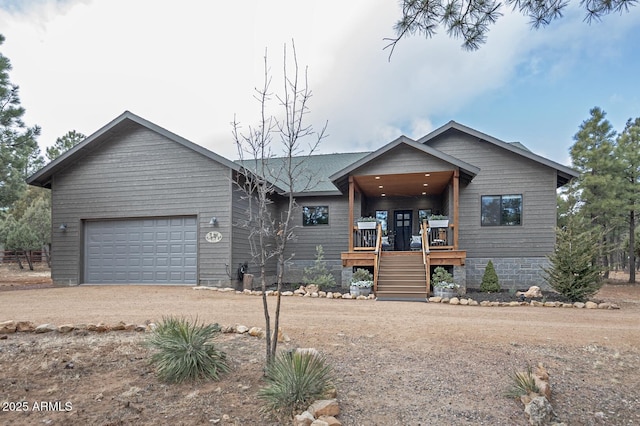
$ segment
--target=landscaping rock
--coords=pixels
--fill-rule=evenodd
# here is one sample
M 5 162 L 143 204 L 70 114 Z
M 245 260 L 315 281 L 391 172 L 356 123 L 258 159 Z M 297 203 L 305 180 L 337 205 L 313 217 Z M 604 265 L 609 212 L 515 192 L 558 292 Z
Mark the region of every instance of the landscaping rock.
M 306 293 L 318 293 L 319 289 L 320 288 L 316 285 L 314 284 L 310 284 L 306 286 Z
M 35 325 L 30 321 L 17 321 L 16 324 L 16 332 L 33 332 L 35 329 Z
M 311 424 L 311 426 L 328 426 L 328 423 L 322 420 L 318 419 L 317 419 L 313 421 Z
M 599 304 L 589 301 L 585 303 L 585 308 L 588 309 L 597 309 Z
M 57 329 L 58 332 L 63 333 L 68 333 L 74 330 L 75 328 L 73 324 L 63 324 L 65 325 L 60 325 Z
M 328 426 L 342 426 L 342 424 L 339 420 L 332 416 L 320 416 L 318 419 L 318 420 L 326 422 Z
M 460 303 L 460 299 L 456 297 L 454 297 L 450 299 L 449 302 L 450 305 L 459 305 Z
M 529 424 L 532 425 L 539 426 L 546 425 L 550 423 L 552 417 L 553 411 L 552 407 L 548 400 L 543 396 L 539 396 L 532 399 L 525 407 L 525 412 L 529 417 Z
M 334 294 L 333 292 L 327 292 L 326 294 L 326 298 L 331 299 L 333 298 Z
M 580 302 L 576 302 L 572 305 L 576 308 L 577 308 L 581 309 L 585 307 L 585 303 Z
M 532 286 L 525 292 L 517 292 L 516 294 L 517 296 L 524 295 L 524 297 L 529 299 L 534 298 L 539 298 L 543 297 L 540 287 L 536 286 Z
M 248 332 L 249 331 L 249 327 L 242 325 L 237 325 L 235 328 L 237 334 L 243 334 Z
M 326 416 L 335 416 L 340 414 L 340 408 L 338 403 L 336 399 L 331 399 L 327 400 L 320 400 L 316 401 L 309 407 L 307 411 L 315 417 Z
M 341 296 L 342 299 L 352 299 L 352 297 L 350 293 L 346 293 Z
M 16 331 L 17 325 L 16 327 L 16 322 L 12 320 L 1 322 L 0 323 L 0 334 L 6 334 L 15 333 Z
M 248 333 L 250 336 L 257 337 L 261 338 L 265 336 L 265 333 L 263 329 L 259 327 L 251 327 L 248 331 Z
M 463 298 L 461 298 L 460 301 L 460 305 L 469 305 L 469 299 Z
M 432 296 L 434 297 L 429 297 L 429 302 L 438 303 L 440 303 L 442 301 L 442 297 L 436 296 Z
M 471 299 L 469 299 L 469 305 L 472 306 L 478 306 L 479 304 L 479 302 L 475 300 Z
M 545 305 L 542 302 L 538 301 L 532 301 L 531 300 L 530 305 L 536 307 L 541 307 Z
M 284 296 L 292 296 L 294 293 L 290 291 L 285 291 L 284 293 L 283 291 L 281 295 Z
M 295 416 L 293 422 L 294 426 L 309 426 L 315 421 L 315 417 L 308 411 L 304 411 L 304 412 Z
M 57 327 L 53 324 L 47 324 L 42 324 L 36 327 L 34 331 L 36 332 L 34 333 L 46 333 L 50 332 L 57 331 Z

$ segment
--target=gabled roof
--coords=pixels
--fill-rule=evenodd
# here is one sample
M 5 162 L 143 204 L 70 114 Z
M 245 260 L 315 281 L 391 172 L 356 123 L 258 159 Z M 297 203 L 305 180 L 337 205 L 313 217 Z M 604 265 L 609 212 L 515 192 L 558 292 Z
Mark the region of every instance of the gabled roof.
M 27 183 L 32 185 L 51 188 L 51 179 L 53 175 L 67 168 L 79 160 L 92 151 L 96 149 L 116 132 L 121 129 L 125 129 L 132 124 L 136 124 L 147 128 L 183 146 L 224 165 L 235 171 L 240 171 L 239 165 L 225 158 L 163 128 L 128 111 L 125 112 L 104 126 L 68 151 L 52 161 L 27 179 Z
M 300 171 L 300 178 L 294 182 L 294 195 L 311 195 L 315 196 L 328 195 L 339 195 L 341 193 L 331 181 L 329 176 L 369 154 L 369 152 L 354 152 L 350 153 L 336 153 L 294 157 L 294 167 L 301 164 Z M 283 169 L 286 158 L 282 157 L 274 157 L 266 160 L 266 168 L 271 171 L 266 178 L 274 181 L 274 183 L 282 188 L 286 188 L 288 184 L 278 177 L 278 171 Z M 245 167 L 253 172 L 255 167 L 253 160 L 238 160 L 236 163 Z
M 428 145 L 430 141 L 447 132 L 454 130 L 467 134 L 495 145 L 506 150 L 534 161 L 556 170 L 557 172 L 557 187 L 563 186 L 573 178 L 578 177 L 579 173 L 573 169 L 533 153 L 518 142 L 514 143 L 508 143 L 486 134 L 451 120 L 446 124 L 424 136 L 416 142 Z
M 377 150 L 366 155 L 344 168 L 329 176 L 329 178 L 334 184 L 337 187 L 345 190 L 348 185 L 348 176 L 354 171 L 373 160 L 381 156 L 400 145 L 404 144 L 455 166 L 459 168 L 461 173 L 461 177 L 470 180 L 480 172 L 480 169 L 472 165 L 440 151 L 427 145 L 417 142 L 403 135 L 393 141 L 385 145 Z

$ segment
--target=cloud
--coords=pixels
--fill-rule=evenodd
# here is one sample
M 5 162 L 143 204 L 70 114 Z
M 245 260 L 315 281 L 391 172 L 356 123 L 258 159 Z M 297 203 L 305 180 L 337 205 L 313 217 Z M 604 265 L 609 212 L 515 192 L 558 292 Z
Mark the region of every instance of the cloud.
M 274 92 L 282 87 L 282 46 L 295 38 L 300 66 L 308 65 L 309 83 L 314 95 L 310 103 L 310 119 L 318 129 L 328 120 L 328 136 L 321 148 L 322 152 L 373 150 L 403 134 L 417 138 L 452 119 L 463 122 L 471 110 L 482 111 L 489 97 L 496 99 L 532 82 L 563 80 L 588 60 L 602 57 L 590 47 L 605 50 L 610 57 L 623 54 L 612 49 L 639 21 L 632 12 L 615 29 L 586 27 L 580 17 L 571 15 L 543 30 L 531 31 L 524 16 L 507 11 L 489 33 L 488 43 L 476 52 L 461 51 L 459 40 L 451 40 L 444 32 L 429 40 L 416 36 L 401 41 L 389 62 L 383 38 L 392 35 L 392 27 L 400 12 L 397 2 L 386 0 L 328 1 L 311 3 L 291 0 L 232 2 L 150 0 L 70 1 L 36 0 L 21 8 L 0 9 L 0 26 L 7 39 L 1 51 L 13 62 L 12 82 L 20 85 L 22 104 L 27 110 L 25 122 L 42 125 L 41 147 L 48 146 L 72 128 L 89 135 L 126 109 L 220 154 L 234 159 L 236 150 L 232 143 L 230 123 L 235 115 L 245 126 L 256 121 L 259 106 L 254 99 L 254 88 L 263 82 L 263 57 L 267 48 Z M 536 99 L 529 93 L 519 109 L 487 111 L 480 131 L 492 129 L 486 114 L 503 118 L 502 125 L 536 119 Z M 527 144 L 532 135 L 520 133 L 517 138 Z M 509 139 L 505 126 L 495 137 Z

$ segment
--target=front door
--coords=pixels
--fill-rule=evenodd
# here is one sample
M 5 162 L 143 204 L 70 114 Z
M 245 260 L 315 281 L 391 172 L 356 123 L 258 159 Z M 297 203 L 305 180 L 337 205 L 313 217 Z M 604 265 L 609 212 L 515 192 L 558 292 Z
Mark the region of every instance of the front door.
M 410 247 L 412 227 L 412 210 L 396 210 L 394 214 L 395 242 L 395 250 L 400 251 L 409 251 Z

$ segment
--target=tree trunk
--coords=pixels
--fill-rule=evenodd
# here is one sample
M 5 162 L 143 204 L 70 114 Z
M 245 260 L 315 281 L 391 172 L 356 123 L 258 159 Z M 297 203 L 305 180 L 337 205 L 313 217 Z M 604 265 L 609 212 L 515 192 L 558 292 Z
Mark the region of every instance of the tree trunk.
M 18 250 L 16 250 L 15 252 L 14 250 L 16 261 L 17 262 L 19 267 L 21 270 L 25 268 L 24 267 L 20 259 L 20 254 Z
M 631 209 L 629 217 L 629 279 L 629 283 L 635 283 L 636 281 L 635 251 L 635 211 Z
M 31 256 L 32 252 L 31 250 L 26 250 L 24 251 L 25 259 L 26 259 L 29 266 L 29 270 L 33 271 L 34 269 L 32 258 Z
M 51 268 L 51 263 L 50 248 L 50 244 L 46 244 L 43 248 L 43 252 L 44 251 L 47 264 L 48 267 Z

